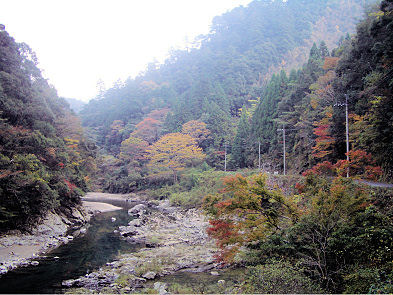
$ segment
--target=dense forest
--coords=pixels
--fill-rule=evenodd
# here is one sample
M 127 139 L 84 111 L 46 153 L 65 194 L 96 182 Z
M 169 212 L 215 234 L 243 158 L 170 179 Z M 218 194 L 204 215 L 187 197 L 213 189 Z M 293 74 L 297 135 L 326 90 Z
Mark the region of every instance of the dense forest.
M 0 223 L 1 229 L 18 228 L 27 228 L 35 223 L 50 209 L 65 211 L 80 202 L 80 197 L 87 188 L 90 173 L 94 170 L 94 144 L 88 144 L 85 140 L 79 118 L 71 111 L 65 100 L 58 98 L 56 92 L 41 75 L 40 71 L 37 67 L 37 59 L 33 51 L 24 43 L 19 44 L 4 30 L 0 30 L 0 37 L 0 185 Z
M 346 91 L 344 85 L 339 86 L 335 71 L 337 61 L 349 54 L 351 37 L 348 33 L 354 32 L 357 21 L 362 15 L 364 1 L 321 1 L 310 3 L 293 0 L 285 2 L 255 1 L 246 7 L 240 7 L 214 19 L 210 34 L 198 38 L 188 49 L 172 52 L 170 58 L 162 64 L 151 64 L 143 74 L 133 79 L 118 83 L 108 90 L 100 92 L 96 99 L 90 101 L 81 112 L 83 123 L 88 129 L 90 138 L 102 149 L 103 154 L 99 162 L 103 172 L 99 184 L 110 192 L 124 192 L 155 183 L 156 177 L 149 177 L 149 171 L 141 161 L 134 167 L 121 151 L 134 138 L 145 140 L 146 148 L 166 134 L 180 132 L 184 123 L 195 121 L 205 124 L 209 134 L 200 145 L 206 156 L 203 160 L 211 167 L 230 170 L 258 166 L 258 143 L 261 147 L 263 169 L 267 171 L 283 171 L 282 133 L 276 130 L 284 125 L 289 129 L 286 140 L 287 167 L 291 173 L 300 173 L 312 167 L 319 160 L 313 155 L 319 153 L 314 149 L 315 142 L 320 140 L 314 133 L 317 120 L 334 139 L 326 156 L 320 159 L 334 161 L 345 158 L 345 131 L 343 127 L 343 109 L 335 108 L 330 111 L 334 115 L 328 128 L 322 121 L 323 112 L 329 114 L 325 107 L 342 102 Z M 348 94 L 352 121 L 361 114 L 353 113 L 356 93 Z M 385 177 L 390 177 L 386 155 L 376 159 L 385 170 Z M 370 144 L 350 143 L 370 153 Z M 313 99 L 326 88 L 325 98 Z M 312 102 L 313 107 L 307 107 L 307 100 Z M 165 180 L 161 173 L 160 183 Z M 380 149 L 386 151 L 386 146 Z
M 153 63 L 136 78 L 120 81 L 109 89 L 103 89 L 77 115 L 41 75 L 34 52 L 24 43 L 18 44 L 3 28 L 0 32 L 0 229 L 28 228 L 49 210 L 65 211 L 77 204 L 85 191 L 94 190 L 117 193 L 140 192 L 154 200 L 169 199 L 170 204 L 184 208 L 202 208 L 210 220 L 209 235 L 216 240 L 219 250 L 217 262 L 247 267 L 248 279 L 242 286 L 242 291 L 252 293 L 356 293 L 388 293 L 393 291 L 393 201 L 392 191 L 362 184 L 365 180 L 392 182 L 393 176 L 393 1 L 330 0 L 316 1 L 293 0 L 281 1 L 255 0 L 246 7 L 239 7 L 214 19 L 209 34 L 200 36 L 184 50 L 174 50 L 163 64 Z

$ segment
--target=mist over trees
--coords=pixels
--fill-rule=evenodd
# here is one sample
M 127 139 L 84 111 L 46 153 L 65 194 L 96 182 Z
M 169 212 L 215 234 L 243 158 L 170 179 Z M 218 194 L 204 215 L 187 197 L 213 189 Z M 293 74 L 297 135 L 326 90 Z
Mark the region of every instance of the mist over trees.
M 35 54 L 27 44 L 17 43 L 0 25 L 0 233 L 12 229 L 30 230 L 49 211 L 67 213 L 80 203 L 83 193 L 90 190 L 118 193 L 143 192 L 154 203 L 166 198 L 171 205 L 185 209 L 202 208 L 210 223 L 208 234 L 218 243 L 217 262 L 237 263 L 247 267 L 247 279 L 238 290 L 251 293 L 281 293 L 289 291 L 303 293 L 392 293 L 393 198 L 392 191 L 364 185 L 364 181 L 393 181 L 393 1 L 385 0 L 367 6 L 364 14 L 362 6 L 373 2 L 361 0 L 285 1 L 255 0 L 246 7 L 239 7 L 213 20 L 209 34 L 200 36 L 184 50 L 173 50 L 163 64 L 151 63 L 143 74 L 103 90 L 80 111 L 70 109 L 75 101 L 58 97 L 55 89 L 42 77 Z
M 205 162 L 216 169 L 224 169 L 225 153 L 227 154 L 227 169 L 233 169 L 257 166 L 258 144 L 260 142 L 264 168 L 273 171 L 283 170 L 281 136 L 277 131 L 284 123 L 297 131 L 288 133 L 288 168 L 301 173 L 316 164 L 312 153 L 314 134 L 314 120 L 320 121 L 319 112 L 323 109 L 298 109 L 304 100 L 319 94 L 320 90 L 310 90 L 321 75 L 329 73 L 325 79 L 331 79 L 335 68 L 324 69 L 325 58 L 331 58 L 330 63 L 335 63 L 343 53 L 339 50 L 331 55 L 331 51 L 340 43 L 341 48 L 351 37 L 347 34 L 354 32 L 357 21 L 362 15 L 364 1 L 318 1 L 310 3 L 296 0 L 286 1 L 252 1 L 248 7 L 239 7 L 213 20 L 210 34 L 198 37 L 187 49 L 173 51 L 163 64 L 150 64 L 145 72 L 134 79 L 116 83 L 112 88 L 102 92 L 85 106 L 81 113 L 84 126 L 88 127 L 92 139 L 113 157 L 113 168 L 123 175 L 112 181 L 117 182 L 124 176 L 125 170 L 120 169 L 121 163 L 117 160 L 122 142 L 132 134 L 150 133 L 151 138 L 138 137 L 151 144 L 167 133 L 180 132 L 183 124 L 195 120 L 203 121 L 210 133 L 202 146 L 206 155 Z M 337 130 L 332 157 L 344 158 L 342 133 Z M 167 112 L 156 122 L 149 113 L 163 109 Z M 307 113 L 307 123 L 299 119 L 299 112 Z M 147 170 L 139 167 L 140 177 L 147 176 Z M 252 110 L 243 114 L 242 108 Z M 335 123 L 341 129 L 342 121 Z M 324 102 L 323 107 L 334 101 Z M 304 98 L 304 93 L 310 94 Z

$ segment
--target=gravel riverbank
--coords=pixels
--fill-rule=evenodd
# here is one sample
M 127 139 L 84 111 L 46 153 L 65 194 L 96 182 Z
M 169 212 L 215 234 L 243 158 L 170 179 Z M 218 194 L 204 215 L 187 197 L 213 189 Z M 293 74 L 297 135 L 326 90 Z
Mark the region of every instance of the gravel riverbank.
M 35 260 L 46 253 L 68 242 L 81 233 L 84 233 L 92 215 L 102 212 L 105 212 L 122 209 L 121 208 L 110 204 L 97 202 L 83 201 L 82 206 L 76 207 L 71 210 L 66 214 L 60 214 L 51 211 L 42 219 L 40 224 L 29 233 L 23 233 L 17 230 L 10 231 L 0 236 L 0 275 L 18 267 L 30 265 L 37 265 L 39 262 Z M 87 195 L 90 200 L 101 198 L 103 201 L 114 196 L 118 198 L 124 198 L 118 195 L 95 193 L 88 193 Z M 69 235 L 67 231 L 75 227 L 75 231 Z
M 61 245 L 67 243 L 80 233 L 86 230 L 82 227 L 90 220 L 90 216 L 83 206 L 71 209 L 68 215 L 50 212 L 43 218 L 40 224 L 29 233 L 23 233 L 17 230 L 10 231 L 0 237 L 0 274 L 3 274 L 11 270 L 21 266 L 25 266 L 31 264 L 37 266 L 39 262 L 34 260 L 40 256 Z M 72 235 L 67 235 L 68 230 L 73 227 L 77 230 Z

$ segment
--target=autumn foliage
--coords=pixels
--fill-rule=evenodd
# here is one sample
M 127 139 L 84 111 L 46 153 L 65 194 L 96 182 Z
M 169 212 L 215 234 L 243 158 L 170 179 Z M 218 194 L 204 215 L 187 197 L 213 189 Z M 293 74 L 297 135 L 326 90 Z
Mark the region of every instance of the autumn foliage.
M 177 182 L 177 175 L 178 171 L 182 170 L 186 167 L 195 163 L 202 161 L 205 157 L 202 151 L 202 149 L 197 146 L 195 139 L 188 135 L 179 133 L 171 133 L 164 136 L 147 149 L 149 161 L 148 166 L 153 173 L 158 174 L 164 174 L 169 171 L 173 176 L 174 182 Z
M 312 168 L 304 172 L 302 176 L 307 176 L 311 174 L 315 174 L 321 176 L 346 176 L 348 170 L 349 176 L 354 177 L 367 179 L 372 180 L 376 180 L 382 175 L 382 171 L 381 167 L 377 166 L 371 155 L 363 150 L 351 150 L 349 153 L 349 161 L 345 160 L 339 160 L 334 164 L 328 161 L 325 161 L 316 165 Z
M 195 120 L 192 120 L 182 125 L 182 132 L 183 134 L 187 134 L 189 135 L 196 140 L 198 144 L 200 144 L 205 140 L 206 140 L 210 133 L 206 126 L 208 126 L 203 122 Z
M 329 71 L 327 70 L 331 70 L 335 69 L 339 60 L 339 58 L 337 57 L 326 57 L 324 61 L 323 69 Z
M 148 117 L 136 125 L 135 130 L 131 135 L 138 138 L 142 139 L 150 144 L 151 144 L 158 139 L 158 133 L 161 122 L 155 119 Z
M 298 211 L 295 205 L 290 198 L 285 197 L 279 190 L 269 190 L 266 186 L 266 177 L 262 175 L 256 175 L 248 177 L 244 177 L 238 174 L 234 176 L 229 176 L 223 179 L 225 187 L 219 194 L 206 196 L 204 200 L 204 208 L 213 217 L 210 221 L 211 226 L 208 230 L 209 235 L 213 237 L 217 240 L 217 244 L 221 250 L 219 257 L 220 260 L 229 261 L 233 259 L 240 247 L 256 241 L 261 240 L 275 232 L 285 223 L 290 223 L 298 218 Z
M 149 145 L 148 142 L 147 142 L 142 139 L 135 137 L 130 136 L 129 138 L 125 140 L 121 143 L 120 154 L 120 158 L 130 162 L 141 161 L 145 160 L 147 155 L 147 149 Z

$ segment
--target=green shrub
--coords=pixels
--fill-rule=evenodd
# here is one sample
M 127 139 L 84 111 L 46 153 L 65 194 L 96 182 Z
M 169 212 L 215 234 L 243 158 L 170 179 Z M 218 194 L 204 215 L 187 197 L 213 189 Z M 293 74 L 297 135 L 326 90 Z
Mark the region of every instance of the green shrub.
M 176 294 L 190 294 L 195 293 L 193 289 L 184 285 L 182 285 L 178 283 L 173 283 L 168 287 L 168 291 L 171 293 Z
M 225 172 L 220 171 L 216 171 L 212 169 L 205 171 L 194 169 L 190 169 L 181 175 L 181 180 L 179 186 L 181 191 L 174 192 L 170 194 L 169 198 L 171 205 L 179 206 L 187 209 L 196 207 L 200 207 L 203 199 L 206 195 L 211 194 L 216 192 L 223 187 L 222 182 L 222 178 L 226 175 Z
M 163 268 L 163 266 L 160 260 L 156 259 L 151 260 L 153 261 L 147 261 L 140 265 L 135 268 L 135 273 L 137 276 L 141 276 L 150 271 L 157 273 L 161 272 Z
M 171 195 L 172 194 L 177 192 L 180 191 L 180 187 L 177 183 L 177 185 L 173 185 L 169 186 L 167 185 L 161 188 L 150 190 L 147 191 L 148 196 L 152 199 L 159 200 L 168 199 Z
M 287 262 L 281 261 L 272 261 L 268 264 L 255 266 L 255 267 L 248 267 L 248 278 L 245 285 L 245 291 L 252 293 L 264 293 L 269 294 L 273 293 L 278 294 L 308 293 L 322 293 L 322 290 L 317 286 L 299 269 Z
M 125 287 L 129 285 L 129 279 L 135 276 L 131 275 L 122 274 L 116 279 L 115 283 L 124 288 Z
M 142 289 L 138 292 L 136 293 L 143 294 L 159 294 L 159 291 L 153 288 L 144 288 Z

